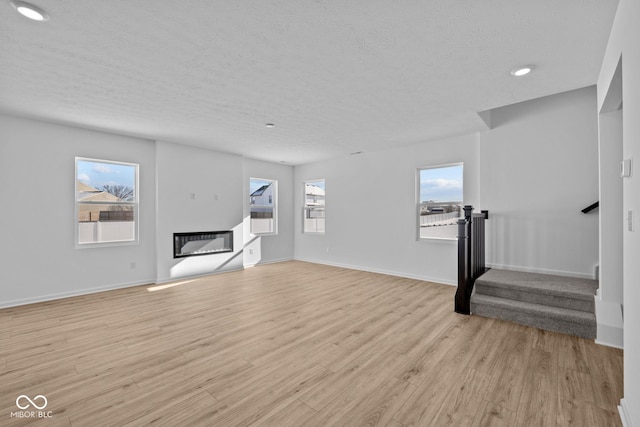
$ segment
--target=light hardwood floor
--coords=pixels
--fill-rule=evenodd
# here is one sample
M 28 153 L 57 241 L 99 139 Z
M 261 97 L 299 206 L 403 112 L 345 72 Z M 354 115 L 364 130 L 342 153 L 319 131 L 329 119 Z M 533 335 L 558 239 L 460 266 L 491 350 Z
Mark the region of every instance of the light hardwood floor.
M 616 407 L 622 395 L 623 352 L 585 340 L 486 318 L 453 313 L 454 287 L 376 274 L 293 261 L 195 279 L 172 287 L 144 286 L 0 310 L 0 426 L 25 425 L 30 420 L 11 418 L 19 395 L 47 397 L 51 418 L 37 420 L 35 426 L 142 426 L 146 425 L 191 426 L 312 426 L 347 425 L 425 426 L 429 425 L 578 426 L 620 425 Z

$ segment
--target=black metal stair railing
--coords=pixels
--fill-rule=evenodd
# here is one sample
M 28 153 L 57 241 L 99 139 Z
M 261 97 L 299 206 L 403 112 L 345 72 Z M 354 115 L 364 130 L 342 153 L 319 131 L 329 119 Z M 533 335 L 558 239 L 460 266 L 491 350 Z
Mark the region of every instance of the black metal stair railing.
M 599 207 L 599 201 L 596 201 L 596 202 L 588 206 L 581 210 L 581 212 L 585 214 L 589 213 Z
M 459 219 L 457 223 L 458 225 L 458 286 L 455 297 L 455 312 L 463 314 L 470 314 L 470 300 L 475 280 L 487 270 L 485 263 L 485 226 L 484 221 L 488 219 L 488 211 L 484 210 L 479 213 L 473 213 L 473 207 L 469 205 L 464 207 L 464 219 Z

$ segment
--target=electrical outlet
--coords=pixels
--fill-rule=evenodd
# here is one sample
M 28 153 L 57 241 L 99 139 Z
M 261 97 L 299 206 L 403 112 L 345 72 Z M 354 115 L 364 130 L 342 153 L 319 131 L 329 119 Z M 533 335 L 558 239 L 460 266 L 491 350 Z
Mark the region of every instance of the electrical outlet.
M 631 232 L 635 231 L 634 230 L 633 210 L 628 210 L 627 215 L 627 230 Z
M 626 178 L 631 177 L 632 172 L 631 167 L 632 169 L 632 159 L 630 158 L 628 159 L 624 159 L 621 163 L 621 177 Z
M 253 249 L 249 249 L 249 254 L 253 254 Z

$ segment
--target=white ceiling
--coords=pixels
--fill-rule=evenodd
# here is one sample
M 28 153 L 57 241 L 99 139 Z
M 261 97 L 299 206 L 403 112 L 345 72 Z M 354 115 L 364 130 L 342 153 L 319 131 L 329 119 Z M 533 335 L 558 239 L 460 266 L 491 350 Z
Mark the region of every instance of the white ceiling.
M 169 0 L 30 0 L 50 14 L 49 22 L 35 22 L 19 16 L 7 0 L 0 4 L 0 110 L 10 114 L 215 149 L 270 161 L 299 164 L 361 151 L 365 152 L 485 129 L 479 111 L 595 84 L 618 0 L 411 0 L 400 2 L 373 0 L 255 0 L 251 1 Z M 524 78 L 513 78 L 508 71 L 529 62 L 538 65 L 534 73 Z

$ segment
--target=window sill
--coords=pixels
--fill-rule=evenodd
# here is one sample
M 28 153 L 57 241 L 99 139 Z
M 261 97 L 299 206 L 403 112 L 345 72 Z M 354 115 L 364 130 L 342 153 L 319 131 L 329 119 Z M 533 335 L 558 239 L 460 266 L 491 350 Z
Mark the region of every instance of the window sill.
M 127 246 L 131 246 L 140 244 L 138 240 L 134 240 L 130 241 L 121 241 L 107 242 L 85 243 L 76 243 L 75 246 L 76 249 L 84 249 L 95 248 L 108 247 Z
M 457 237 L 422 237 L 417 240 L 420 242 L 449 242 L 454 243 L 458 241 Z

